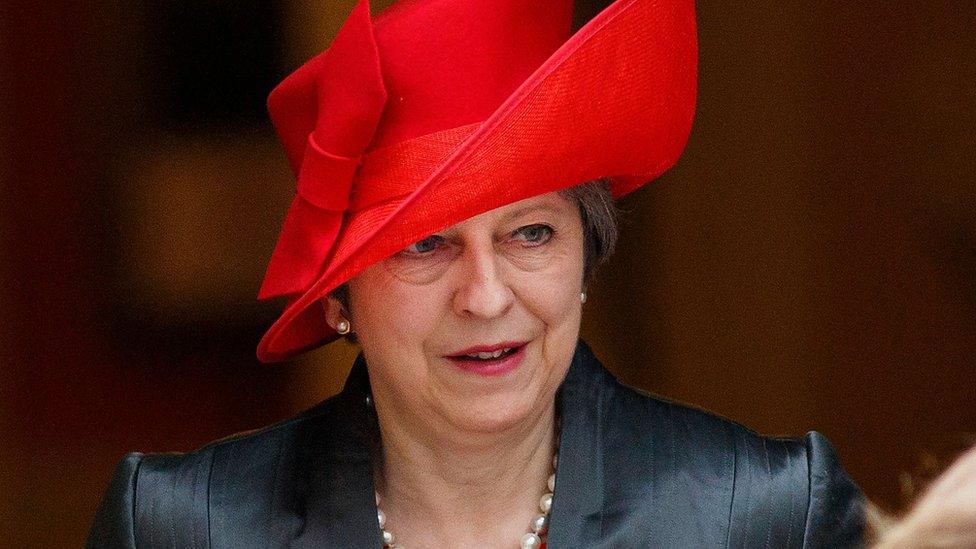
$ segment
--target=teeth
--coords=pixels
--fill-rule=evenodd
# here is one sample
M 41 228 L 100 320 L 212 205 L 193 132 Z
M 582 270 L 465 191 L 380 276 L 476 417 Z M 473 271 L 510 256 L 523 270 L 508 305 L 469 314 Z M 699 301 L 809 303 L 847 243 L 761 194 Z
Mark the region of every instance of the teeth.
M 500 349 L 493 352 L 482 352 L 465 355 L 471 358 L 475 358 L 483 360 L 494 359 L 500 357 L 512 348 L 506 348 L 504 349 Z

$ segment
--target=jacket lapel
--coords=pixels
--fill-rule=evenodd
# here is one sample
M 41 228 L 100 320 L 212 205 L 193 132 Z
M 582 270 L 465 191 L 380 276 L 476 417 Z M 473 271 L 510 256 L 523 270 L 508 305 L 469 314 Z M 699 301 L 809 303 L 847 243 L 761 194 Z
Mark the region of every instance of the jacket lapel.
M 584 343 L 579 342 L 566 378 L 557 395 L 557 405 L 561 418 L 561 429 L 556 479 L 547 545 L 556 548 L 588 546 L 599 538 L 604 497 L 604 474 L 601 427 L 604 423 L 604 410 L 603 401 L 606 382 L 602 377 L 602 368 Z
M 382 548 L 382 539 L 376 520 L 371 449 L 372 441 L 378 440 L 378 428 L 371 410 L 367 405 L 366 398 L 369 393 L 368 377 L 364 360 L 360 354 L 336 403 L 340 413 L 321 416 L 333 424 L 324 429 L 319 425 L 308 425 L 312 431 L 302 457 L 308 476 L 305 527 L 292 546 L 310 548 L 335 547 Z M 333 437 L 314 436 L 314 431 L 335 433 Z

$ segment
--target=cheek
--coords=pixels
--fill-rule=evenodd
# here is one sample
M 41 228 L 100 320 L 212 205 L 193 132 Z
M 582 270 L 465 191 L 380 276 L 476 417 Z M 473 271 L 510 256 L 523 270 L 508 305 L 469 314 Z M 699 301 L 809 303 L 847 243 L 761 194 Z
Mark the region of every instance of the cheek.
M 405 353 L 413 353 L 422 345 L 425 338 L 433 329 L 433 325 L 438 316 L 438 301 L 432 289 L 410 287 L 398 281 L 379 265 L 366 270 L 350 282 L 350 297 L 354 329 L 366 354 L 394 354 L 402 357 Z
M 582 289 L 582 258 L 573 254 L 551 262 L 547 270 L 531 273 L 523 273 L 519 278 L 517 293 L 520 300 L 532 313 L 552 329 L 566 322 L 572 323 L 580 317 L 580 293 Z

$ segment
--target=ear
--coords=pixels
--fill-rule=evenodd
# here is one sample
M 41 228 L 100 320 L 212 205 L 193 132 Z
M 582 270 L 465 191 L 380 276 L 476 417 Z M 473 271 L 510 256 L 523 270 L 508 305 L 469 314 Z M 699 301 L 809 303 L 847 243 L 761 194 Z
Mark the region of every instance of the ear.
M 320 300 L 326 317 L 326 322 L 334 329 L 335 329 L 340 319 L 344 318 L 342 306 L 338 300 L 331 296 L 326 296 Z

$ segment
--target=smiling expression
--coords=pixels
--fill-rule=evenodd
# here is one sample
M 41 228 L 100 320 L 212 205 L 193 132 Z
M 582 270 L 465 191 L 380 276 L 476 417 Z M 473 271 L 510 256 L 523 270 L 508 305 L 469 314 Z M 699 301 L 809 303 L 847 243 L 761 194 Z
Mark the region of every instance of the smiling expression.
M 565 375 L 577 342 L 581 316 L 580 296 L 584 264 L 584 236 L 577 203 L 556 193 L 548 193 L 489 211 L 437 233 L 368 268 L 349 282 L 350 317 L 367 362 L 377 409 L 417 428 L 489 432 L 509 428 L 546 410 Z

